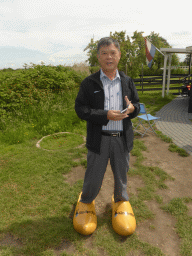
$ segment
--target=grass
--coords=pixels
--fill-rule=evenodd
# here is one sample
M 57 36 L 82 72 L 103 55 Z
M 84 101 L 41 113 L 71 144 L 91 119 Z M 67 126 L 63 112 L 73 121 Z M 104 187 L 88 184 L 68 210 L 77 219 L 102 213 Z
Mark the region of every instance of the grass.
M 188 209 L 187 204 L 192 201 L 192 198 L 174 198 L 166 205 L 161 208 L 166 211 L 175 217 L 177 221 L 176 227 L 176 231 L 181 239 L 181 243 L 180 250 L 181 255 L 192 255 L 192 218 L 188 214 Z
M 69 215 L 76 200 L 78 194 L 82 186 L 82 182 L 77 182 L 72 188 L 66 183 L 63 175 L 70 171 L 74 164 L 73 158 L 82 157 L 82 153 L 86 152 L 85 148 L 79 149 L 71 154 L 71 150 L 67 151 L 61 148 L 58 155 L 58 151 L 52 151 L 50 152 L 41 150 L 35 147 L 35 142 L 31 141 L 25 144 L 10 146 L 6 154 L 5 149 L 0 154 L 5 156 L 1 160 L 2 164 L 1 169 L 1 187 L 0 212 L 1 224 L 0 222 L 1 237 L 6 234 L 11 234 L 15 237 L 19 237 L 22 244 L 22 248 L 15 248 L 8 246 L 13 255 L 39 255 L 49 247 L 53 248 L 62 242 L 63 237 L 73 241 L 79 236 L 73 232 L 72 224 Z M 73 142 L 72 138 L 69 139 Z
M 45 151 L 35 147 L 35 141 L 32 140 L 22 144 L 9 146 L 5 149 L 1 149 L 1 176 L 0 175 L 1 183 L 0 216 L 1 220 L 0 229 L 0 240 L 11 234 L 17 242 L 15 246 L 7 245 L 1 246 L 2 255 L 56 255 L 56 250 L 62 243 L 64 239 L 73 244 L 75 249 L 74 255 L 97 255 L 99 247 L 110 255 L 125 255 L 129 251 L 136 251 L 141 252 L 145 255 L 163 255 L 160 249 L 139 240 L 135 234 L 124 241 L 123 244 L 121 238 L 112 230 L 111 221 L 111 210 L 107 210 L 105 217 L 98 217 L 98 226 L 97 231 L 93 236 L 92 249 L 88 249 L 85 245 L 87 240 L 73 230 L 71 214 L 79 193 L 82 187 L 83 182 L 81 179 L 72 186 L 68 185 L 63 175 L 69 172 L 74 165 L 74 161 L 77 157 L 82 158 L 87 153 L 87 149 L 84 147 L 74 151 L 72 148 L 65 149 L 61 147 L 59 150 Z M 162 199 L 156 193 L 157 188 L 166 189 L 164 181 L 173 178 L 161 169 L 156 167 L 147 167 L 142 164 L 143 158 L 142 151 L 148 150 L 143 142 L 138 139 L 134 140 L 134 148 L 131 154 L 137 157 L 134 168 L 129 171 L 129 176 L 140 176 L 146 186 L 138 190 L 138 196 L 130 195 L 130 200 L 135 212 L 137 223 L 141 222 L 146 219 L 152 219 L 156 216 L 149 210 L 144 201 L 155 200 L 162 206 Z M 73 136 L 68 136 L 68 140 L 72 142 Z
M 37 256 L 46 255 L 82 255 L 97 256 L 100 251 L 105 252 L 109 255 L 125 255 L 129 252 L 141 253 L 145 255 L 163 255 L 160 249 L 147 243 L 140 241 L 136 234 L 124 240 L 113 231 L 111 224 L 111 210 L 107 211 L 104 217 L 98 217 L 98 227 L 91 239 L 91 246 L 87 246 L 87 238 L 80 235 L 74 231 L 72 223 L 72 214 L 78 195 L 82 188 L 83 180 L 79 180 L 71 187 L 66 181 L 65 174 L 69 173 L 73 167 L 80 165 L 87 167 L 83 156 L 88 153 L 85 147 L 73 149 L 78 145 L 83 143 L 82 137 L 77 134 L 86 136 L 86 122 L 80 121 L 77 117 L 74 110 L 74 99 L 78 90 L 74 89 L 66 94 L 50 94 L 48 100 L 36 106 L 31 104 L 26 108 L 19 109 L 4 118 L 1 124 L 3 128 L 0 132 L 0 189 L 1 193 L 0 204 L 0 255 L 33 255 Z M 167 206 L 163 205 L 161 197 L 156 193 L 157 189 L 166 189 L 165 180 L 174 179 L 161 169 L 157 167 L 147 167 L 142 164 L 144 158 L 142 152 L 148 149 L 141 140 L 135 138 L 132 153 L 136 158 L 134 168 L 129 171 L 129 176 L 139 176 L 145 185 L 138 190 L 138 195 L 129 195 L 138 223 L 148 219 L 156 218 L 143 201 L 154 200 L 162 207 L 176 217 L 178 222 L 178 233 L 183 241 L 180 255 L 191 255 L 192 250 L 190 246 L 191 240 L 191 220 L 187 214 L 187 204 L 190 198 L 170 202 Z M 174 98 L 171 94 L 162 99 L 160 92 L 146 92 L 140 95 L 140 101 L 145 103 L 150 112 L 154 113 Z M 63 244 L 70 245 L 73 250 L 59 250 Z M 40 144 L 42 149 L 36 147 L 37 141 L 43 137 L 52 134 L 52 135 L 43 139 Z M 75 133 L 73 134 L 54 134 L 62 131 Z M 170 143 L 170 139 L 160 134 L 161 138 Z M 180 205 L 181 212 L 176 211 L 176 205 Z M 79 162 L 75 161 L 78 157 Z
M 61 146 L 62 147 L 66 150 L 70 148 L 75 148 L 84 143 L 84 138 L 76 134 L 68 133 L 62 133 L 60 134 L 55 134 L 48 136 L 47 136 L 42 140 L 41 144 L 41 148 L 49 150 L 60 150 Z

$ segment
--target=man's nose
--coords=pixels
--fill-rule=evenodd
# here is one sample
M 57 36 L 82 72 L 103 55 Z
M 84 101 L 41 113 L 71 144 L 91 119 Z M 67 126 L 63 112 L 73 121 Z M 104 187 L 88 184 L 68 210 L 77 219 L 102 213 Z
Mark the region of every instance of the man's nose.
M 107 57 L 110 58 L 112 58 L 112 54 L 110 53 L 108 53 Z

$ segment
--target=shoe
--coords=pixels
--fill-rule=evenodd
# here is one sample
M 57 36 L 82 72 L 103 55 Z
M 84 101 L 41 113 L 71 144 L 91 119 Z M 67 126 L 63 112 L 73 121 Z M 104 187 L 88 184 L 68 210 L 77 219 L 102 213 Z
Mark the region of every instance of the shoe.
M 120 201 L 116 203 L 115 204 L 114 197 L 113 195 L 112 198 L 112 225 L 115 232 L 122 236 L 127 236 L 133 234 L 136 228 L 136 220 L 131 206 L 129 201 Z
M 91 203 L 88 204 L 80 202 L 82 192 L 81 194 L 80 192 L 79 198 L 77 202 L 73 219 L 73 225 L 75 230 L 79 233 L 84 235 L 88 235 L 92 234 L 95 230 L 97 226 L 97 218 L 95 210 L 95 200 Z

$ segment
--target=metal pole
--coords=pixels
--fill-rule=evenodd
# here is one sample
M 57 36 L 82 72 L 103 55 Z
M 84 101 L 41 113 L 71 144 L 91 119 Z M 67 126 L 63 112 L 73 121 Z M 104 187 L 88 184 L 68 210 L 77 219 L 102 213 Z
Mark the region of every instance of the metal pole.
M 142 64 L 142 95 L 143 93 L 143 62 Z
M 190 54 L 189 67 L 189 75 L 188 79 L 190 82 L 190 76 L 191 70 L 190 72 L 191 68 L 191 52 Z
M 169 54 L 169 61 L 168 74 L 167 87 L 167 96 L 169 92 L 170 81 L 171 69 L 171 60 L 172 56 L 173 55 Z
M 190 95 L 189 102 L 188 105 L 189 103 L 188 108 L 188 113 L 192 113 L 192 90 L 191 88 Z M 190 73 L 191 63 L 191 55 L 190 53 L 190 57 L 189 68 L 189 75 L 191 75 Z M 190 76 L 189 77 L 190 80 Z
M 162 96 L 164 99 L 165 86 L 166 72 L 166 67 L 168 55 L 165 53 L 164 60 L 164 65 L 163 78 L 163 85 L 162 92 Z

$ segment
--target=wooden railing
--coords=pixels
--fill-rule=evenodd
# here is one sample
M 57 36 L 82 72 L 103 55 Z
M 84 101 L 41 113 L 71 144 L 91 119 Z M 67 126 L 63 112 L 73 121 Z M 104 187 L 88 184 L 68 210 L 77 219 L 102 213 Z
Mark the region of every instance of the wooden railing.
M 151 91 L 162 90 L 163 79 L 163 75 L 157 76 L 153 76 L 143 77 L 143 80 L 141 75 L 140 74 L 140 78 L 134 79 L 133 79 L 137 89 L 137 91 Z M 182 79 L 188 75 L 184 74 L 174 74 L 176 75 L 171 75 L 170 80 L 170 85 L 169 90 L 174 90 L 179 89 L 183 82 Z M 167 88 L 167 75 L 166 77 L 166 81 L 165 85 Z M 176 85 L 177 83 L 177 86 L 173 86 L 171 85 Z M 153 87 L 157 85 L 159 87 Z M 173 93 L 176 94 L 178 94 L 177 93 Z M 178 92 L 179 95 L 179 90 Z M 165 89 L 167 89 L 166 87 Z M 177 78 L 179 79 L 176 79 Z

